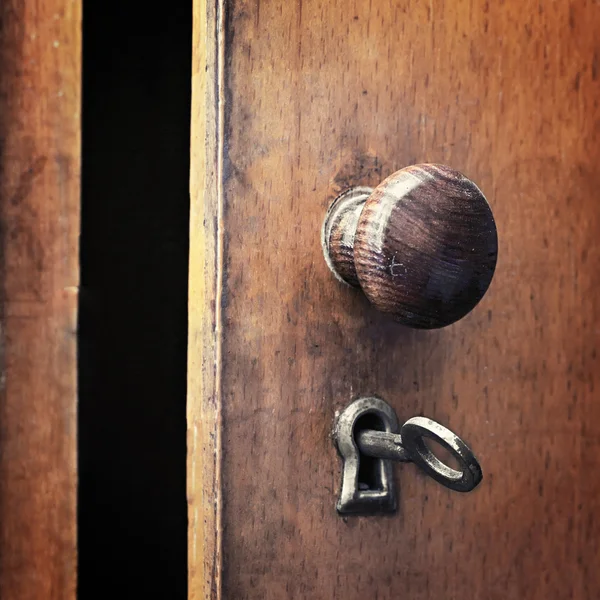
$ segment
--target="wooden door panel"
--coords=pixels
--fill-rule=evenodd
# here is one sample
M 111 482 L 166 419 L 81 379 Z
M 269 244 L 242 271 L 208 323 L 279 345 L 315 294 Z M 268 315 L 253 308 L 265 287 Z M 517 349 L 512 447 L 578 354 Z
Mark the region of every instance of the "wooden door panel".
M 597 204 L 598 44 L 594 28 L 600 16 L 596 2 L 356 1 L 255 2 L 238 0 L 215 6 L 198 2 L 196 16 L 190 299 L 190 588 L 192 597 L 255 598 L 509 598 L 588 598 L 600 594 L 598 501 L 600 484 L 594 474 L 600 460 L 594 387 L 598 366 L 596 329 L 600 220 Z M 374 185 L 400 167 L 419 162 L 440 162 L 461 170 L 487 194 L 498 225 L 499 261 L 491 290 L 471 314 L 447 329 L 425 332 L 406 329 L 375 312 L 360 294 L 336 282 L 323 260 L 319 232 L 326 209 L 337 193 L 353 184 Z M 460 495 L 440 487 L 409 465 L 395 468 L 401 489 L 397 516 L 340 518 L 335 511 L 341 465 L 330 436 L 335 414 L 353 398 L 375 392 L 394 406 L 401 420 L 420 413 L 444 423 L 468 440 L 484 468 L 484 481 L 473 494 Z

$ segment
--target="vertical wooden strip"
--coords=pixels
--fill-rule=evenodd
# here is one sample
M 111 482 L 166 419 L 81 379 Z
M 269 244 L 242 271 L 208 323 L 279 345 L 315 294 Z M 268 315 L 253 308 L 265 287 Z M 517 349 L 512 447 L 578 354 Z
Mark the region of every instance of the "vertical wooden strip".
M 216 0 L 194 0 L 194 11 L 191 138 L 190 213 L 188 395 L 188 487 L 189 543 L 189 599 L 220 598 L 220 367 L 220 298 L 222 261 L 221 142 L 220 130 L 222 126 L 221 83 L 222 53 L 219 37 L 221 33 L 222 5 Z
M 4 0 L 0 4 L 0 220 L 1 235 L 0 350 L 1 369 L 0 390 L 0 597 L 4 600 L 51 599 L 74 600 L 76 592 L 76 348 L 80 195 L 81 10 L 79 0 L 47 0 L 35 2 Z

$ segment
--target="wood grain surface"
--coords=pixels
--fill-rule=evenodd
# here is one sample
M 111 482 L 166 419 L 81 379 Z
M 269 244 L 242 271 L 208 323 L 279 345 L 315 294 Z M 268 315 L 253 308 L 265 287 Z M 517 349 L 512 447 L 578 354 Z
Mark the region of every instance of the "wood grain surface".
M 222 27 L 224 14 L 221 3 L 202 0 L 194 3 L 191 133 L 189 293 L 188 321 L 189 325 L 187 433 L 188 452 L 187 469 L 189 541 L 188 548 L 189 581 L 188 596 L 195 600 L 220 597 L 221 581 L 221 472 L 220 468 L 221 446 L 221 307 L 219 299 L 223 288 L 222 163 L 223 96 L 222 83 L 223 61 Z
M 205 159 L 193 161 L 192 280 L 202 280 L 208 288 L 191 287 L 190 374 L 190 484 L 191 546 L 206 553 L 191 552 L 191 596 L 234 599 L 346 599 L 585 599 L 600 597 L 600 405 L 597 401 L 600 237 L 599 183 L 600 5 L 592 0 L 553 2 L 306 0 L 298 2 L 227 1 L 223 25 L 207 30 L 210 48 L 223 44 L 216 76 L 214 57 L 196 40 L 196 77 L 208 82 L 194 96 L 196 117 L 210 115 L 208 100 L 221 108 L 223 136 L 196 135 L 192 143 Z M 491 203 L 498 228 L 499 260 L 490 291 L 471 314 L 450 327 L 429 332 L 404 329 L 370 307 L 360 292 L 336 282 L 323 259 L 319 232 L 327 208 L 338 193 L 352 185 L 374 186 L 402 166 L 426 162 L 447 164 L 475 180 Z M 400 491 L 398 515 L 387 518 L 340 518 L 334 509 L 340 484 L 340 463 L 330 436 L 335 413 L 355 397 L 376 393 L 394 405 L 400 420 L 423 414 L 451 428 L 467 441 L 479 458 L 485 477 L 476 491 L 466 495 L 449 492 L 407 464 L 396 468 Z M 219 163 L 217 212 L 204 184 Z M 198 23 L 209 8 L 196 0 Z M 214 240 L 222 239 L 222 256 L 214 253 Z
M 71 0 L 47 0 L 35 3 L 5 0 L 0 5 L 0 174 L 1 287 L 0 298 L 0 596 L 3 600 L 74 599 L 76 587 L 76 339 L 77 319 L 80 146 L 80 2 Z

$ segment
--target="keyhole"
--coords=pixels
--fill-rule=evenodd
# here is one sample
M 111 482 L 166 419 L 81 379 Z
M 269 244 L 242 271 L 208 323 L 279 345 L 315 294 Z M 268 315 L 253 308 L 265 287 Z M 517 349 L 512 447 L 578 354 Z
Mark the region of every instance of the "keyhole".
M 362 455 L 359 450 L 356 441 L 357 434 L 368 429 L 395 433 L 399 432 L 399 425 L 393 409 L 378 397 L 366 397 L 354 401 L 338 417 L 334 431 L 335 442 L 343 461 L 342 485 L 336 509 L 342 514 L 371 514 L 392 513 L 397 509 L 396 496 L 391 464 L 389 460 L 375 459 Z
M 361 454 L 360 459 L 358 475 L 358 489 L 361 491 L 384 491 L 384 486 L 383 482 L 384 474 L 382 460 Z M 382 419 L 375 414 L 371 413 L 360 417 L 356 422 L 353 433 L 356 441 L 356 437 L 359 432 L 370 429 L 370 430 L 385 431 L 386 429 Z

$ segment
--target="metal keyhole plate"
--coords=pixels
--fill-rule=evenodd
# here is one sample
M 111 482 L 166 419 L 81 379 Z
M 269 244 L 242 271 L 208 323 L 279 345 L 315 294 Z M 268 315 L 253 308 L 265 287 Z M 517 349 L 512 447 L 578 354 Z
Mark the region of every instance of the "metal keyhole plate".
M 437 482 L 454 491 L 470 492 L 482 481 L 482 471 L 478 461 L 467 444 L 453 432 L 437 422 L 421 416 L 411 418 L 400 428 L 394 411 L 384 400 L 374 397 L 357 399 L 341 413 L 334 428 L 334 439 L 343 460 L 342 488 L 337 505 L 338 512 L 345 514 L 372 514 L 395 511 L 397 503 L 392 470 L 392 462 L 412 462 Z M 425 441 L 426 437 L 448 450 L 460 466 L 460 470 L 456 470 L 443 462 L 432 452 Z M 361 470 L 361 464 L 368 468 Z
M 378 471 L 379 484 L 378 489 L 360 489 L 359 482 L 359 475 L 361 455 L 355 439 L 355 429 L 358 422 L 363 418 L 369 415 L 376 417 L 381 424 L 381 430 L 390 433 L 399 433 L 399 422 L 393 409 L 384 401 L 374 396 L 357 400 L 342 412 L 337 421 L 334 431 L 334 440 L 344 463 L 342 479 L 342 487 L 337 506 L 338 512 L 345 514 L 364 514 L 391 513 L 395 512 L 397 505 L 395 483 L 393 479 L 392 463 L 388 460 L 378 459 L 372 459 L 377 461 L 375 467 Z

